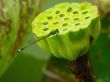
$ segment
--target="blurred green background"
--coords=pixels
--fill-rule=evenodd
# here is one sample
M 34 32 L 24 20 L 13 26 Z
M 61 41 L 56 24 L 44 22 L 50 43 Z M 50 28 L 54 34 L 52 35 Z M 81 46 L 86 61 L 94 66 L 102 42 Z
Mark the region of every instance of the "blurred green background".
M 72 75 L 67 66 L 68 62 L 67 60 L 55 58 L 51 57 L 40 49 L 40 47 L 36 44 L 33 45 L 25 49 L 23 52 L 17 53 L 16 52 L 17 49 L 22 47 L 26 45 L 34 40 L 31 28 L 31 24 L 33 19 L 41 12 L 52 6 L 53 6 L 58 3 L 65 2 L 83 2 L 88 1 L 86 0 L 0 0 L 0 82 L 57 82 L 77 82 L 77 81 Z M 93 67 L 93 70 L 96 75 L 98 79 L 97 82 L 110 82 L 110 61 L 109 63 L 110 57 L 110 7 L 109 0 L 88 0 L 90 2 L 97 5 L 99 9 L 101 17 L 101 32 L 99 37 L 95 44 L 91 47 L 89 51 L 90 55 L 90 59 Z

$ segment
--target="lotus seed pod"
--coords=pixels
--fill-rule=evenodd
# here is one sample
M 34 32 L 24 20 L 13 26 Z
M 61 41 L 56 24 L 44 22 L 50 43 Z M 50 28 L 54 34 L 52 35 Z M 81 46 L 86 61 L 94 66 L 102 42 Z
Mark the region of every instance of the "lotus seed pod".
M 70 60 L 74 60 L 78 57 L 86 53 L 89 48 L 91 44 L 92 43 L 96 40 L 99 34 L 100 30 L 100 24 L 98 11 L 97 7 L 92 5 L 93 4 L 87 3 L 71 3 L 65 2 L 63 3 L 57 4 L 57 5 L 49 9 L 48 9 L 42 13 L 38 15 L 35 19 L 32 24 L 33 33 L 34 33 L 36 39 L 37 39 L 44 36 L 48 35 L 53 30 L 58 29 L 59 32 L 54 35 L 52 35 L 38 42 L 38 45 L 42 48 L 47 52 L 50 54 L 52 54 L 57 57 L 64 58 Z

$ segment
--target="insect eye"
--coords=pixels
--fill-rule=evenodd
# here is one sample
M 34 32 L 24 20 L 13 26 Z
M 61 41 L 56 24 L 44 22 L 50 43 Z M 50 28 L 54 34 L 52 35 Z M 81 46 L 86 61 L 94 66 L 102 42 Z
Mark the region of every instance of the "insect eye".
M 51 31 L 50 34 L 51 35 L 58 33 L 59 33 L 59 30 L 57 29 L 55 29 Z

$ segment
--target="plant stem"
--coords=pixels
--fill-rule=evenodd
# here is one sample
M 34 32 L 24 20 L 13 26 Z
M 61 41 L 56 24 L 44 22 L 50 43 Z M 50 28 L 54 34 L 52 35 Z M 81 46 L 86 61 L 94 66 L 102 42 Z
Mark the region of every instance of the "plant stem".
M 94 76 L 92 70 L 89 60 L 89 57 L 87 52 L 85 55 L 84 53 L 84 55 L 80 57 L 75 60 L 73 60 L 69 62 L 69 66 L 72 72 L 75 76 L 76 79 L 79 79 L 79 82 L 95 82 Z

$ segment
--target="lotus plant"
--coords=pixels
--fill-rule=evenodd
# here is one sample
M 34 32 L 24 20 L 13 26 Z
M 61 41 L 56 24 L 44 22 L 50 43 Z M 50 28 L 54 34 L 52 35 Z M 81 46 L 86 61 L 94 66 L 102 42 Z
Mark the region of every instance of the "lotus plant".
M 100 18 L 99 13 L 97 7 L 93 5 L 90 3 L 71 3 L 65 2 L 56 5 L 53 7 L 46 10 L 37 16 L 32 23 L 32 27 L 35 38 L 36 39 L 38 39 L 38 45 L 44 50 L 51 55 L 53 55 L 53 56 L 66 59 L 70 61 L 70 63 L 69 65 L 72 72 L 79 81 L 80 82 L 95 82 L 94 76 L 92 71 L 91 66 L 89 62 L 88 50 L 93 43 L 95 42 L 99 35 L 100 31 Z

